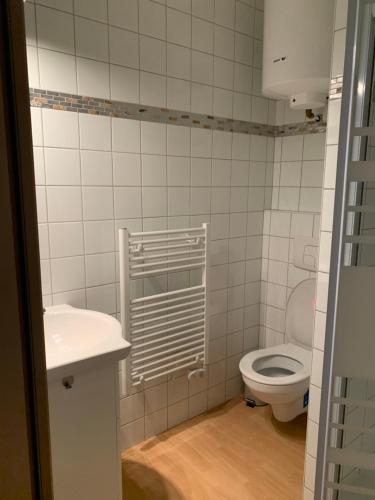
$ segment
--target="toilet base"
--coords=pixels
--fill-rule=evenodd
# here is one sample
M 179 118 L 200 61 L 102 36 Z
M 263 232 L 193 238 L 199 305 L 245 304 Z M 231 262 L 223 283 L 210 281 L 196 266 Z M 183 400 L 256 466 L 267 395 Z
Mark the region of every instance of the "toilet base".
M 275 418 L 276 419 L 281 422 L 288 422 L 294 419 L 301 414 L 307 412 L 307 406 L 304 401 L 304 397 L 300 397 L 299 399 L 292 402 L 288 402 L 287 404 L 275 404 L 271 405 L 272 411 Z
M 261 401 L 270 405 L 275 419 L 281 422 L 289 422 L 301 414 L 306 412 L 307 410 L 309 399 L 309 379 L 303 380 L 299 384 L 292 386 L 274 386 L 262 384 L 253 381 L 243 375 L 245 386 L 251 395 Z
M 260 399 L 251 391 L 250 391 L 249 387 L 245 384 L 245 390 L 244 397 L 246 404 L 250 407 L 267 406 L 265 405 L 269 404 Z

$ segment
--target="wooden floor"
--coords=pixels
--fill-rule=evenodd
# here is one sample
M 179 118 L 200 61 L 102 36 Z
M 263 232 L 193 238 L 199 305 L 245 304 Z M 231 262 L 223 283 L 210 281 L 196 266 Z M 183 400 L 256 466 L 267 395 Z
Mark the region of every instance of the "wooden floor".
M 302 490 L 306 421 L 305 415 L 299 417 L 291 423 L 281 424 L 272 417 L 270 407 L 247 408 L 241 399 L 237 399 L 132 448 L 123 454 L 123 480 L 124 500 L 301 500 Z

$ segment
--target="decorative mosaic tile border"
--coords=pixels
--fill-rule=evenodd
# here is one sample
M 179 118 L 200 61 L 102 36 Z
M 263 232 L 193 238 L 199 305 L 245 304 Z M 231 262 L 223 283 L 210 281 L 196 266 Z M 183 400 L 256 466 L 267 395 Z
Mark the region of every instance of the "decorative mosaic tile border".
M 186 112 L 131 103 L 77 95 L 45 90 L 30 88 L 30 106 L 97 115 L 171 124 L 183 126 L 201 128 L 272 137 L 288 136 L 324 132 L 326 128 L 326 124 L 322 122 L 303 122 L 279 126 L 268 125 L 252 122 L 216 117 L 202 114 Z

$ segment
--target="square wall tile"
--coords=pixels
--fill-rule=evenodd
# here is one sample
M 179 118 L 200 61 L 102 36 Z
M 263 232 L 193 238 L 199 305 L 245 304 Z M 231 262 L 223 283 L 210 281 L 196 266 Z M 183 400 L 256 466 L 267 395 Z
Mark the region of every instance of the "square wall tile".
M 213 113 L 213 90 L 210 86 L 193 83 L 191 85 L 191 112 L 211 114 Z
M 83 255 L 84 251 L 83 240 L 83 230 L 82 223 L 78 222 L 68 223 L 70 222 L 62 222 L 64 223 L 49 224 L 49 232 L 50 250 L 51 258 L 68 257 L 72 256 Z
M 232 152 L 232 135 L 231 133 L 214 130 L 213 133 L 213 141 L 212 145 L 213 151 L 213 157 L 221 159 L 230 159 Z
M 35 6 L 29 3 L 25 3 L 24 8 L 25 21 L 26 41 L 27 45 L 31 45 L 35 46 L 37 45 L 36 38 L 36 23 L 35 10 Z
M 82 185 L 89 185 L 108 186 L 112 185 L 112 167 L 111 154 L 108 152 L 99 151 L 81 150 L 81 165 Z
M 169 76 L 186 80 L 190 80 L 191 76 L 191 51 L 187 48 L 167 43 L 167 75 Z
M 138 218 L 142 216 L 142 212 L 141 187 L 116 187 L 114 190 L 114 194 L 115 218 L 117 219 Z
M 344 69 L 345 44 L 346 40 L 346 29 L 342 29 L 334 32 L 333 47 L 332 59 L 331 76 L 334 78 L 338 76 L 343 75 Z
M 190 82 L 183 80 L 172 78 L 167 78 L 167 107 L 171 109 L 176 109 L 186 111 L 190 111 L 191 101 L 190 91 L 191 89 Z
M 191 186 L 210 186 L 211 182 L 211 160 L 204 158 L 191 158 Z
M 173 427 L 183 422 L 188 419 L 188 400 L 186 399 L 172 405 L 168 406 L 168 428 Z
M 146 415 L 151 414 L 167 406 L 167 383 L 163 383 L 150 388 L 146 388 L 145 393 L 145 409 Z
M 74 13 L 77 15 L 88 18 L 103 22 L 107 22 L 107 4 L 101 0 L 75 0 L 74 5 Z
M 120 400 L 120 406 L 121 424 L 124 425 L 130 422 L 138 419 L 144 417 L 144 406 L 145 408 L 144 399 L 144 393 L 140 392 L 129 396 Z
M 139 68 L 139 37 L 137 33 L 113 27 L 109 27 L 109 59 L 110 63 L 122 66 L 126 66 L 132 68 Z
M 167 430 L 167 407 L 157 411 L 145 417 L 145 437 L 146 439 L 155 435 L 157 435 Z
M 214 57 L 214 86 L 230 90 L 233 90 L 233 72 L 234 68 L 233 66 L 233 62 L 226 59 L 222 59 L 221 57 Z
M 247 36 L 237 32 L 235 34 L 235 61 L 239 62 L 246 65 L 251 65 L 252 61 L 253 51 L 253 39 Z
M 37 215 L 38 223 L 43 223 L 47 222 L 47 207 L 46 188 L 43 186 L 36 186 L 36 201 Z
M 142 155 L 142 186 L 165 186 L 167 182 L 167 174 L 166 157 L 158 155 Z
M 48 148 L 44 148 L 45 174 L 45 183 L 49 185 L 80 185 L 81 181 L 80 168 L 80 162 L 79 151 L 74 149 Z
M 109 68 L 107 63 L 100 62 L 77 57 L 76 61 L 77 65 L 78 94 L 88 96 L 109 99 L 110 95 L 109 80 Z M 55 63 L 54 68 L 57 66 Z
M 172 43 L 174 43 L 188 47 L 192 46 L 191 45 L 191 17 L 187 14 L 177 11 L 173 9 L 167 8 L 167 40 Z
M 214 87 L 213 114 L 217 116 L 231 119 L 233 116 L 233 92 L 229 90 Z
M 103 253 L 101 254 L 88 255 L 85 257 L 86 269 L 86 286 L 88 287 L 109 284 L 115 281 L 115 253 Z
M 164 187 L 143 187 L 142 190 L 142 199 L 143 217 L 154 217 L 167 216 L 167 189 Z
M 55 293 L 71 290 L 80 289 L 84 288 L 85 284 L 84 273 L 84 256 L 72 257 L 51 260 L 52 291 Z
M 214 33 L 214 55 L 218 56 L 232 60 L 234 53 L 234 46 L 235 42 L 234 33 L 231 29 L 229 29 L 216 25 L 215 24 Z
M 48 218 L 49 222 L 69 222 L 82 220 L 82 208 L 81 187 L 49 186 L 47 189 L 47 196 Z
M 162 39 L 166 39 L 166 7 L 150 0 L 139 0 L 139 29 L 140 33 L 148 35 L 157 38 Z
M 235 27 L 236 31 L 238 31 L 250 36 L 253 36 L 253 31 L 255 19 L 255 10 L 249 6 L 244 4 L 240 2 L 236 2 L 236 12 Z
M 142 149 L 142 153 L 147 154 L 155 154 L 166 155 L 166 125 L 157 123 L 145 122 L 141 122 L 141 133 Z
M 115 186 L 141 186 L 141 165 L 140 154 L 132 153 L 112 153 L 113 169 L 113 181 Z
M 283 138 L 282 143 L 282 161 L 298 161 L 302 160 L 303 150 L 303 138 L 302 134 L 297 136 L 291 136 Z
M 231 162 L 224 160 L 213 160 L 212 165 L 212 186 L 230 186 L 231 182 Z
M 84 223 L 84 237 L 85 253 L 88 254 L 111 252 L 115 251 L 115 233 L 114 222 L 110 219 L 105 221 L 90 221 Z
M 191 190 L 191 212 L 193 215 L 202 214 L 209 214 L 210 212 L 211 192 L 210 188 L 198 187 L 192 187 Z
M 214 17 L 214 1 L 216 0 L 192 0 L 192 11 L 193 15 L 199 17 L 213 21 Z
M 317 134 L 308 134 L 304 136 L 303 155 L 303 160 L 323 160 L 325 151 L 325 133 L 321 133 Z
M 43 137 L 42 120 L 42 116 L 41 109 L 31 107 L 30 110 L 31 116 L 32 134 L 32 138 L 33 146 L 42 146 L 43 144 Z
M 211 23 L 204 20 L 193 17 L 192 20 L 192 48 L 209 54 L 213 54 L 214 42 L 214 25 Z
M 50 257 L 49 240 L 48 225 L 44 223 L 45 224 L 38 224 L 38 233 L 39 247 L 40 259 L 49 259 Z
M 183 157 L 167 157 L 167 180 L 168 186 L 190 186 L 190 159 Z
M 191 67 L 191 78 L 193 82 L 203 83 L 207 85 L 212 85 L 214 72 L 214 60 L 212 56 L 208 54 L 204 54 L 200 52 L 193 50 L 192 54 Z
M 108 0 L 108 12 L 109 24 L 134 31 L 138 31 L 138 0 Z
M 235 20 L 235 0 L 215 0 L 215 23 L 225 26 L 229 28 L 234 28 Z
M 49 147 L 72 148 L 77 149 L 79 146 L 78 121 L 78 113 L 63 111 L 58 111 L 50 109 L 42 109 L 43 124 L 44 146 Z
M 189 400 L 189 418 L 192 418 L 203 413 L 207 411 L 208 403 L 207 395 L 206 391 L 204 391 L 190 397 Z
M 166 90 L 167 81 L 165 77 L 158 75 L 141 71 L 140 74 L 140 102 L 153 106 L 164 107 L 166 106 L 166 98 L 167 88 Z
M 168 188 L 168 215 L 173 216 L 188 215 L 190 212 L 190 189 L 182 187 L 175 187 L 171 188 Z
M 82 149 L 86 149 L 106 151 L 110 151 L 111 147 L 111 121 L 110 117 L 104 116 L 99 116 L 79 113 L 80 142 L 80 146 Z
M 135 153 L 140 153 L 140 122 L 135 120 L 131 120 L 118 118 L 112 118 L 112 151 Z
M 41 6 L 36 6 L 36 16 L 38 39 L 38 45 L 39 47 L 74 55 L 75 51 L 74 44 L 74 31 L 73 16 L 67 13 Z
M 77 78 L 76 61 L 74 56 L 67 54 L 38 48 L 39 62 L 40 86 L 45 89 L 74 94 L 77 94 Z
M 98 220 L 113 219 L 114 216 L 113 211 L 113 190 L 109 187 L 83 187 L 83 220 Z
M 230 206 L 230 189 L 225 187 L 218 187 L 216 188 L 212 188 L 211 193 L 211 212 L 216 214 L 221 213 L 225 213 L 229 212 Z
M 321 202 L 322 192 L 321 188 L 301 188 L 300 195 L 300 210 L 310 212 L 320 212 L 321 208 Z
M 112 314 L 116 313 L 116 289 L 114 283 L 109 285 L 105 285 L 87 288 L 86 290 L 87 300 L 87 308 L 108 314 Z
M 211 157 L 212 151 L 212 131 L 203 129 L 193 128 L 191 130 L 191 152 L 192 156 L 197 157 L 206 158 Z
M 144 418 L 135 421 L 121 427 L 121 449 L 125 450 L 144 440 Z
M 110 64 L 110 89 L 111 99 L 115 100 L 135 103 L 139 103 L 139 72 L 136 70 Z
M 168 405 L 173 404 L 188 397 L 188 379 L 186 375 L 178 377 L 174 377 L 168 380 Z
M 39 68 L 38 55 L 38 48 L 28 45 L 26 46 L 27 54 L 28 80 L 29 86 L 35 88 L 40 88 Z
M 108 61 L 109 55 L 108 50 L 108 25 L 91 20 L 79 17 L 75 17 L 75 33 L 76 55 L 98 61 Z
M 166 74 L 166 43 L 147 36 L 140 36 L 140 69 L 146 71 L 164 75 Z
M 190 156 L 190 128 L 172 125 L 167 125 L 167 154 L 175 156 Z

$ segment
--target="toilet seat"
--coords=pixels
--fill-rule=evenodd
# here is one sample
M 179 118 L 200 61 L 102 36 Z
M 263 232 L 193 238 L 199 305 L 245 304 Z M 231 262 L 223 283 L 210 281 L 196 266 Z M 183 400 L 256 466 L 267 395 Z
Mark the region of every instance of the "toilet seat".
M 311 361 L 312 355 L 310 351 L 290 343 L 250 352 L 241 359 L 239 367 L 242 375 L 256 383 L 273 386 L 285 386 L 297 384 L 309 378 L 311 373 Z M 293 372 L 292 374 L 281 374 L 278 376 L 271 376 L 263 375 L 260 371 L 266 366 L 268 367 L 273 365 L 276 368 L 281 368 L 280 373 L 284 370 L 289 370 Z M 271 356 L 276 358 L 273 362 L 269 359 Z

